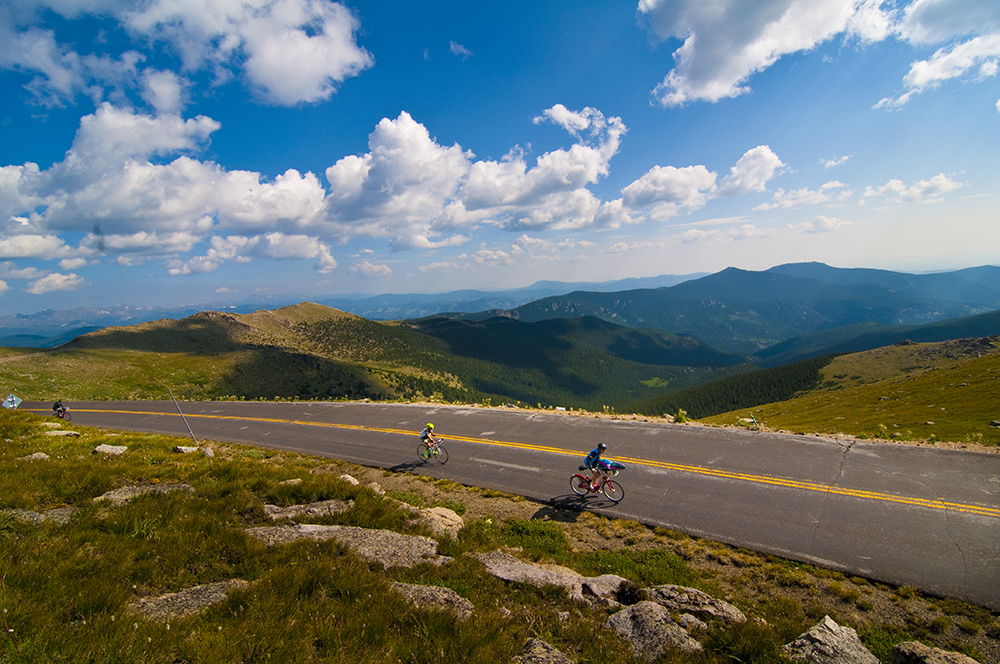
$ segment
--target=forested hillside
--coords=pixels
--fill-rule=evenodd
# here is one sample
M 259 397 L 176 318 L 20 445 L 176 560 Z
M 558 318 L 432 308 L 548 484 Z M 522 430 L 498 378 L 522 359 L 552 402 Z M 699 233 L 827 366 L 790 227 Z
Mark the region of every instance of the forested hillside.
M 951 274 L 913 275 L 875 270 L 845 270 L 818 264 L 796 264 L 759 272 L 729 268 L 718 273 L 665 288 L 631 290 L 612 293 L 577 292 L 528 303 L 503 314 L 525 322 L 590 315 L 626 326 L 661 329 L 672 333 L 690 335 L 718 349 L 739 354 L 752 355 L 787 340 L 810 333 L 863 324 L 887 326 L 916 326 L 944 320 L 978 315 L 1000 309 L 1000 268 L 985 267 Z M 485 312 L 471 317 L 481 319 L 501 312 Z
M 67 399 L 164 398 L 168 389 L 183 398 L 316 398 L 429 399 L 463 403 L 512 403 L 586 409 L 619 408 L 638 400 L 750 370 L 743 358 L 711 349 L 693 338 L 628 328 L 593 319 L 530 324 L 503 318 L 479 323 L 438 318 L 392 323 L 375 322 L 320 305 L 305 303 L 291 307 L 242 315 L 207 311 L 178 321 L 162 320 L 126 327 L 112 327 L 80 337 L 57 349 L 30 352 L 9 350 L 0 367 L 0 377 L 31 399 Z

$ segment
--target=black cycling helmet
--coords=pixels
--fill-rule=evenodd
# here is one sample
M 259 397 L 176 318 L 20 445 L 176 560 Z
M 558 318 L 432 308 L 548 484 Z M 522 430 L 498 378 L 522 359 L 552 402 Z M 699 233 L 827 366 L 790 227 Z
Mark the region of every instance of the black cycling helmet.
M 604 451 L 607 449 L 607 446 L 604 442 L 600 443 L 599 442 L 598 449 L 603 452 Z

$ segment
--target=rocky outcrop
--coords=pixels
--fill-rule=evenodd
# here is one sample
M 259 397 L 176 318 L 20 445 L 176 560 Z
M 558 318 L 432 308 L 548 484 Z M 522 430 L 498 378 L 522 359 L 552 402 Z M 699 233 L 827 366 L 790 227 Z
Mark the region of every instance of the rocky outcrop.
M 627 582 L 624 578 L 614 575 L 604 575 L 597 577 L 585 577 L 570 569 L 555 565 L 536 565 L 522 561 L 507 553 L 498 550 L 487 553 L 474 554 L 484 565 L 489 573 L 493 576 L 507 581 L 523 583 L 539 587 L 552 585 L 566 588 L 573 599 L 589 603 L 598 603 L 610 606 L 621 606 L 614 599 L 614 594 L 621 584 Z
M 314 518 L 334 515 L 349 510 L 353 505 L 353 501 L 332 499 L 329 500 L 306 504 L 289 506 L 284 508 L 268 504 L 264 504 L 264 510 L 272 520 L 293 520 L 300 517 Z
M 474 607 L 470 601 L 462 597 L 452 590 L 444 587 L 393 582 L 391 587 L 402 594 L 407 601 L 416 606 L 424 608 L 428 607 L 454 611 L 460 621 L 467 619 L 473 614 Z
M 411 567 L 426 562 L 441 565 L 452 559 L 437 554 L 437 542 L 429 537 L 405 535 L 386 530 L 376 530 L 350 526 L 329 526 L 297 524 L 289 526 L 261 527 L 247 529 L 249 533 L 270 546 L 282 544 L 303 539 L 324 540 L 336 540 L 350 549 L 361 558 L 382 563 L 386 567 Z
M 194 614 L 207 607 L 225 600 L 231 591 L 248 586 L 248 582 L 236 579 L 226 581 L 201 585 L 175 593 L 166 594 L 157 597 L 137 599 L 129 604 L 129 608 L 149 620 L 166 621 Z
M 891 664 L 978 664 L 977 660 L 960 653 L 947 651 L 937 648 L 931 647 L 915 641 L 897 644 L 893 649 L 891 655 Z
M 182 484 L 161 484 L 145 483 L 143 484 L 126 486 L 106 493 L 93 499 L 94 502 L 108 502 L 114 505 L 121 505 L 136 497 L 147 494 L 156 493 L 158 494 L 179 491 L 194 492 L 192 485 Z
M 838 625 L 835 621 L 826 615 L 823 620 L 807 632 L 791 643 L 784 646 L 783 650 L 790 659 L 803 661 L 813 664 L 879 664 L 878 659 L 863 645 L 854 629 Z
M 573 664 L 572 660 L 557 649 L 540 639 L 533 638 L 528 640 L 520 655 L 516 656 L 511 660 L 513 664 Z
M 646 599 L 673 611 L 690 613 L 703 617 L 715 618 L 729 624 L 738 624 L 746 622 L 746 617 L 738 608 L 724 601 L 716 599 L 699 590 L 675 585 L 663 585 L 645 589 Z
M 661 605 L 647 600 L 626 608 L 612 615 L 607 622 L 607 626 L 629 641 L 637 657 L 646 661 L 653 661 L 669 649 L 678 649 L 690 653 L 701 651 L 703 647 L 671 618 L 669 611 Z
M 44 511 L 40 513 L 32 511 L 17 508 L 0 510 L 0 514 L 22 522 L 36 525 L 48 522 L 52 522 L 62 526 L 68 523 L 77 510 L 72 507 L 63 507 Z
M 81 435 L 78 431 L 62 430 L 53 430 L 42 433 L 44 436 L 55 437 L 80 437 Z

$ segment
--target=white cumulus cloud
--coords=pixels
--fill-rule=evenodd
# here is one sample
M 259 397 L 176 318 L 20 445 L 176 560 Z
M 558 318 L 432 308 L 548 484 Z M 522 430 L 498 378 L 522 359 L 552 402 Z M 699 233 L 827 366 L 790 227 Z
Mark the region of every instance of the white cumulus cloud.
M 55 273 L 51 273 L 35 281 L 29 283 L 26 291 L 31 294 L 39 295 L 55 291 L 68 291 L 75 290 L 85 284 L 85 279 L 73 273 L 67 274 Z
M 35 76 L 27 87 L 41 101 L 52 105 L 69 101 L 83 92 L 98 100 L 107 96 L 102 90 L 143 85 L 142 96 L 160 112 L 178 110 L 187 82 L 155 72 L 139 72 L 143 59 L 160 45 L 180 58 L 182 72 L 210 71 L 218 82 L 237 76 L 269 103 L 287 105 L 328 100 L 339 84 L 373 66 L 373 56 L 355 41 L 362 24 L 346 5 L 328 0 L 247 0 L 243 2 L 204 2 L 189 0 L 152 0 L 140 3 L 97 0 L 78 2 L 42 0 L 31 7 L 0 16 L 0 67 L 25 71 Z M 52 11 L 71 21 L 110 17 L 133 39 L 126 50 L 118 54 L 97 56 L 80 54 L 70 44 L 58 43 L 53 32 L 36 27 L 42 10 Z
M 943 172 L 927 180 L 921 180 L 908 187 L 900 180 L 894 179 L 879 187 L 866 187 L 863 198 L 893 196 L 893 200 L 898 202 L 927 204 L 941 202 L 944 195 L 961 188 L 966 185 L 948 178 Z

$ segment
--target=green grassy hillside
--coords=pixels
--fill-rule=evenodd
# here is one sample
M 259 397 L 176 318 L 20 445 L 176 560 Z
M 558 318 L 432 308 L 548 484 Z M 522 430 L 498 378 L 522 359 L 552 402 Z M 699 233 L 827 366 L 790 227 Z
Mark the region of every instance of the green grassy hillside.
M 273 311 L 260 311 L 247 315 L 205 312 L 180 320 L 162 320 L 126 327 L 110 327 L 80 337 L 54 350 L 0 349 L 0 379 L 9 391 L 32 400 L 165 398 L 168 388 L 179 398 L 312 399 L 316 398 L 427 399 L 467 403 L 491 401 L 595 409 L 612 407 L 747 370 L 741 358 L 711 349 L 693 339 L 656 331 L 625 328 L 593 319 L 532 324 L 502 319 L 478 323 L 437 319 L 389 323 L 375 322 L 320 305 L 305 303 Z
M 790 399 L 703 418 L 704 423 L 723 425 L 736 423 L 751 416 L 770 429 L 831 434 L 840 433 L 866 438 L 965 442 L 1000 446 L 1000 429 L 991 423 L 1000 420 L 1000 338 L 994 336 L 934 343 L 906 343 L 838 357 L 820 370 L 820 377 L 815 387 Z
M 1000 619 L 983 608 L 763 554 L 625 520 L 611 520 L 591 512 L 560 509 L 444 480 L 365 468 L 332 460 L 237 445 L 213 445 L 214 455 L 173 453 L 185 438 L 71 426 L 79 437 L 48 436 L 52 419 L 0 409 L 0 548 L 4 561 L 0 594 L 0 662 L 62 662 L 171 664 L 379 662 L 511 662 L 530 637 L 542 638 L 578 662 L 641 664 L 627 642 L 604 626 L 615 608 L 575 601 L 563 588 L 500 581 L 471 555 L 503 548 L 525 561 L 563 565 L 584 575 L 617 574 L 631 582 L 620 599 L 633 604 L 638 588 L 670 583 L 697 588 L 736 605 L 750 620 L 729 628 L 714 620 L 695 635 L 705 648 L 698 654 L 669 653 L 657 661 L 712 664 L 785 662 L 780 648 L 827 616 L 857 630 L 865 646 L 886 663 L 894 644 L 916 639 L 992 663 L 1000 649 Z M 369 528 L 432 538 L 449 563 L 385 568 L 335 541 L 301 541 L 268 548 L 246 529 L 274 525 L 263 507 L 301 505 L 321 500 L 351 501 L 344 511 L 299 519 L 311 523 Z M 194 614 L 149 616 L 134 609 L 136 603 L 231 579 L 246 582 Z M 393 586 L 393 582 L 448 587 L 475 606 L 472 617 L 462 621 L 450 610 L 410 605 Z M 455 537 L 434 533 L 404 505 L 448 507 L 464 517 L 464 529 Z M 136 485 L 191 489 L 141 495 L 121 505 L 95 500 L 106 492 Z M 80 453 L 104 443 L 128 448 L 119 456 Z

